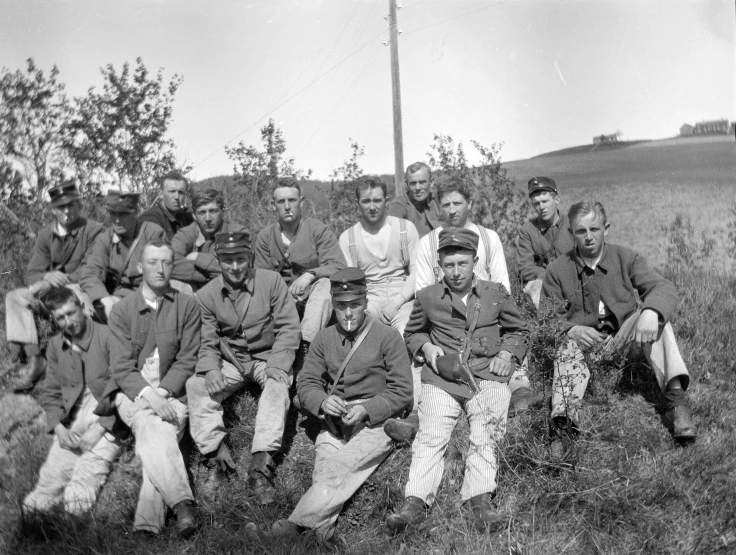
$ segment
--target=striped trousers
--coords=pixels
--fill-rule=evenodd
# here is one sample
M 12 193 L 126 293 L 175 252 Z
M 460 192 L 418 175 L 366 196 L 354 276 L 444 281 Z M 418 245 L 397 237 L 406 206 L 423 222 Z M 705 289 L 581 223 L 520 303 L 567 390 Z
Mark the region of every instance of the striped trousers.
M 481 494 L 495 491 L 497 468 L 496 449 L 504 434 L 511 392 L 507 384 L 488 380 L 478 380 L 481 391 L 471 399 L 456 398 L 437 386 L 426 384 L 422 385 L 422 400 L 419 406 L 419 429 L 412 446 L 412 460 L 404 497 L 417 496 L 429 505 L 433 504 L 440 485 L 444 470 L 444 455 L 461 410 L 466 410 L 470 427 L 470 447 L 466 457 L 461 496 L 464 501 Z

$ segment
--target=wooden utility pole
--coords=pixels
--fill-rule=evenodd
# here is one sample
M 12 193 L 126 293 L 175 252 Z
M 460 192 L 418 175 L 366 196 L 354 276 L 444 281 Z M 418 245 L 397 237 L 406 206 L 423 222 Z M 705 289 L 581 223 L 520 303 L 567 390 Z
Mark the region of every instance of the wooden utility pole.
M 399 66 L 398 41 L 397 14 L 397 0 L 389 0 L 390 51 L 393 107 L 394 150 L 395 158 L 395 196 L 405 197 L 405 192 L 404 182 L 403 139 Z

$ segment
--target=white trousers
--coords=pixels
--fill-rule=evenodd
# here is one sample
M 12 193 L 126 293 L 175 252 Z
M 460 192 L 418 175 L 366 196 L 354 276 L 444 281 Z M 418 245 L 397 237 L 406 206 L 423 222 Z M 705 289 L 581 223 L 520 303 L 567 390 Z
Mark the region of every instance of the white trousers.
M 301 323 L 302 340 L 311 343 L 316 335 L 318 331 L 326 327 L 331 317 L 332 311 L 330 284 L 329 278 L 320 278 L 311 284 L 304 310 L 304 314 Z
M 115 401 L 120 417 L 132 430 L 135 437 L 135 451 L 141 457 L 143 480 L 134 519 L 134 529 L 158 533 L 163 529 L 165 522 L 166 507 L 173 507 L 180 502 L 194 499 L 188 480 L 185 464 L 179 446 L 179 441 L 187 425 L 188 413 L 187 406 L 176 399 L 169 399 L 169 402 L 176 412 L 179 421 L 175 424 L 164 421 L 146 404 L 131 401 L 123 392 L 117 394 Z
M 496 450 L 505 433 L 505 427 L 511 392 L 507 384 L 488 380 L 478 380 L 481 391 L 471 399 L 459 400 L 440 388 L 429 384 L 423 384 L 422 401 L 419 407 L 419 429 L 412 446 L 412 458 L 408 480 L 405 490 L 405 497 L 417 496 L 430 506 L 434 503 L 444 471 L 444 455 L 461 410 L 467 412 L 470 428 L 470 449 L 466 456 L 464 477 L 461 492 L 463 502 L 481 494 L 495 491 L 497 469 Z
M 76 515 L 81 515 L 91 509 L 95 502 L 99 491 L 106 481 L 112 467 L 112 463 L 118 455 L 121 447 L 119 441 L 110 434 L 106 433 L 90 450 L 83 452 L 79 449 L 69 450 L 62 448 L 59 443 L 58 437 L 54 434 L 53 442 L 46 460 L 40 470 L 39 479 L 34 489 L 24 498 L 23 507 L 25 511 L 46 511 L 62 500 L 66 512 Z M 99 419 L 93 412 L 97 406 L 97 401 L 86 387 L 77 406 L 77 411 L 69 427 L 78 440 L 93 426 L 96 426 Z
M 367 312 L 378 321 L 381 321 L 379 316 L 382 308 L 392 299 L 398 296 L 405 284 L 405 280 L 397 280 L 374 284 L 369 284 L 367 294 Z M 391 321 L 391 326 L 399 331 L 402 336 L 411 314 L 413 306 L 413 299 L 403 304 Z
M 324 429 L 319 434 L 316 441 L 315 465 L 312 476 L 312 485 L 302 497 L 288 520 L 306 528 L 315 529 L 320 539 L 327 540 L 332 536 L 336 521 L 343 506 L 386 458 L 391 451 L 391 440 L 380 426 L 375 428 L 363 428 L 347 442 L 340 440 Z
M 232 394 L 255 380 L 262 388 L 258 404 L 252 448 L 252 453 L 277 451 L 281 446 L 285 425 L 286 416 L 290 403 L 288 392 L 289 386 L 279 381 L 266 377 L 266 362 L 259 361 L 244 364 L 248 374 L 243 375 L 229 362 L 223 361 L 221 370 L 227 382 L 225 390 L 218 395 L 210 396 L 205 386 L 205 376 L 196 374 L 189 379 L 186 385 L 190 417 L 190 432 L 200 452 L 205 455 L 217 450 L 226 434 L 223 418 L 222 402 Z

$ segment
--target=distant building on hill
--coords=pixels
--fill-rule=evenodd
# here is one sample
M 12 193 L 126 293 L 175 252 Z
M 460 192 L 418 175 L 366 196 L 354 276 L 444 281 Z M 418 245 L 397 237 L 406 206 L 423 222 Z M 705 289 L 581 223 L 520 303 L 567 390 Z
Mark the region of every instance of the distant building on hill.
M 595 145 L 610 144 L 619 142 L 620 132 L 615 133 L 606 135 L 604 134 L 597 136 L 593 137 L 593 142 Z
M 711 135 L 720 135 L 733 133 L 734 127 L 727 119 L 721 119 L 719 120 L 714 120 L 698 122 L 693 127 L 689 124 L 685 124 L 680 127 L 680 137 Z

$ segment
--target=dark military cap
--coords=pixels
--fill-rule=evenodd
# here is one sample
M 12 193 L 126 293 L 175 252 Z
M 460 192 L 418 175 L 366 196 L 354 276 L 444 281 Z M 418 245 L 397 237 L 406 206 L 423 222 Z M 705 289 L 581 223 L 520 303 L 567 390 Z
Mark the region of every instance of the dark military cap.
M 349 301 L 364 298 L 367 293 L 367 288 L 365 274 L 361 268 L 349 267 L 337 272 L 330 278 L 332 299 L 339 301 Z
M 68 204 L 75 201 L 79 200 L 79 197 L 76 185 L 72 182 L 66 182 L 54 187 L 49 190 L 49 194 L 51 201 L 51 206 L 55 208 Z
M 558 194 L 557 186 L 554 180 L 548 177 L 541 176 L 532 178 L 528 183 L 528 193 L 530 197 L 534 194 L 540 191 L 549 191 Z
M 251 237 L 250 233 L 243 231 L 230 231 L 228 232 L 222 232 L 215 235 L 215 250 L 217 254 L 230 254 L 244 252 L 251 252 Z
M 133 213 L 137 212 L 138 203 L 140 195 L 139 193 L 130 193 L 112 189 L 107 192 L 105 200 L 105 206 L 106 210 L 113 212 Z
M 451 228 L 444 228 L 439 232 L 438 251 L 439 252 L 446 248 L 463 249 L 477 252 L 479 239 L 478 234 L 471 230 L 463 228 L 449 227 Z

